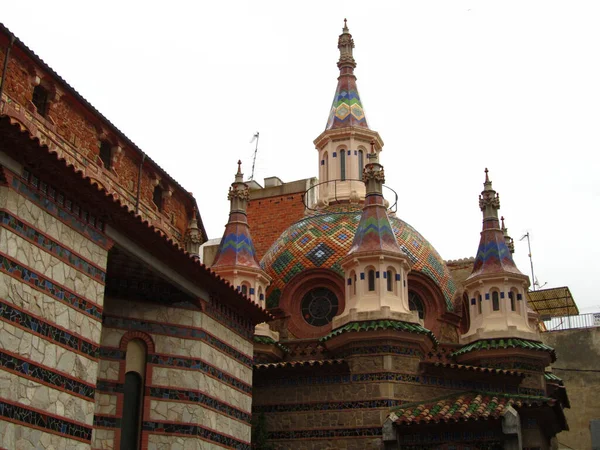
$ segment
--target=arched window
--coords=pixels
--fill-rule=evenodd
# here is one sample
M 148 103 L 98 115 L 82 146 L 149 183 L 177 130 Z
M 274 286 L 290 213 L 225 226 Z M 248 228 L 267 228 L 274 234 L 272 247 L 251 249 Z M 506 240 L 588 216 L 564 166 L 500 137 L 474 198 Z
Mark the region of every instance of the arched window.
M 480 294 L 478 294 L 477 299 L 477 310 L 478 314 L 482 314 L 482 295 Z
M 386 273 L 387 277 L 387 291 L 391 292 L 394 290 L 393 287 L 393 283 L 394 271 L 390 269 L 388 269 Z
M 111 167 L 111 145 L 108 141 L 103 140 L 101 143 L 100 148 L 100 152 L 99 156 L 103 164 L 106 169 L 110 169 Z
M 123 399 L 123 410 L 121 426 L 121 441 L 120 448 L 125 449 L 139 449 L 143 410 L 144 382 L 144 377 L 146 369 L 146 344 L 141 340 L 136 339 L 129 341 L 126 351 L 125 371 L 126 369 Z
M 323 169 L 322 177 L 322 181 L 328 181 L 328 153 L 326 150 L 323 155 L 323 159 L 321 164 Z
M 492 307 L 493 311 L 499 311 L 500 309 L 499 299 L 499 295 L 497 291 L 493 291 L 492 294 Z
M 258 289 L 258 296 L 259 304 L 264 307 L 264 296 L 262 286 L 259 286 Z
M 375 291 L 375 272 L 373 269 L 369 269 L 368 272 L 368 291 Z
M 242 284 L 241 287 L 241 293 L 246 296 L 248 295 L 248 286 L 246 284 Z
M 346 179 L 346 150 L 344 149 L 340 149 L 339 154 L 340 152 L 340 178 L 342 181 Z
M 351 287 L 350 288 L 350 295 L 352 296 L 356 295 L 356 275 L 354 271 L 351 271 L 348 280 L 348 282 Z
M 362 179 L 362 176 L 364 168 L 364 155 L 363 150 L 358 150 L 358 179 Z
M 417 311 L 419 316 L 419 319 L 424 320 L 424 308 L 423 303 L 419 295 L 413 291 L 409 291 L 409 309 L 412 311 Z
M 511 289 L 509 293 L 508 293 L 510 301 L 511 309 L 511 311 L 516 311 L 516 302 L 517 292 L 515 288 Z
M 163 189 L 159 186 L 161 185 L 157 185 L 154 189 L 153 194 L 153 201 L 155 205 L 156 205 L 159 212 L 161 212 L 163 208 Z
M 47 115 L 49 107 L 49 91 L 41 85 L 35 86 L 33 91 L 32 102 L 36 108 L 38 114 L 44 117 Z

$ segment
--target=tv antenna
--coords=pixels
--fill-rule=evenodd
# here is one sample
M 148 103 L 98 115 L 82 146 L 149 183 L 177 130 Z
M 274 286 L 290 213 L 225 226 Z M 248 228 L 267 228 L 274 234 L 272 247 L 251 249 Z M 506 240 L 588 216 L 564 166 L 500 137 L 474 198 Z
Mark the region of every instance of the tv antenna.
M 256 142 L 255 149 L 253 157 L 252 170 L 251 175 L 248 181 L 252 181 L 254 176 L 255 166 L 258 148 L 259 134 L 258 130 L 253 136 L 252 141 L 251 139 L 250 143 Z
M 534 275 L 534 272 L 532 256 L 530 241 L 530 235 L 528 231 L 527 233 L 520 238 L 520 242 L 521 241 L 526 238 L 527 238 L 528 248 L 528 256 L 530 260 L 532 285 L 533 291 L 535 291 L 537 285 L 539 288 L 539 283 L 536 279 Z M 545 282 L 544 285 L 546 284 Z

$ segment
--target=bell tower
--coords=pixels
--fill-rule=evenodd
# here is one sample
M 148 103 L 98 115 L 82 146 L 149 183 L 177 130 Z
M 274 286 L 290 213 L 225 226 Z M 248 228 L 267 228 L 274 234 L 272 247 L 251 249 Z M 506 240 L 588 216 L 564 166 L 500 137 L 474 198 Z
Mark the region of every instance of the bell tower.
M 338 82 L 326 128 L 314 141 L 318 153 L 319 175 L 319 187 L 317 199 L 317 205 L 322 207 L 337 203 L 361 203 L 365 197 L 365 188 L 361 179 L 363 170 L 366 165 L 371 142 L 374 142 L 374 150 L 378 155 L 384 144 L 379 134 L 369 128 L 358 90 L 354 73 L 356 63 L 353 56 L 354 42 L 345 18 L 343 31 L 338 40 L 340 55 L 337 65 L 339 69 Z

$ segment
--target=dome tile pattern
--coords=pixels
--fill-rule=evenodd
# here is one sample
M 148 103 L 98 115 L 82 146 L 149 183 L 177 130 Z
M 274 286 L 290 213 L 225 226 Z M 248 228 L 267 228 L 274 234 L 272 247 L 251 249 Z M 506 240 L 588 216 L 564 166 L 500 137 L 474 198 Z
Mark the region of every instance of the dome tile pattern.
M 261 267 L 273 280 L 267 296 L 267 308 L 273 308 L 279 304 L 279 299 L 285 287 L 293 277 L 305 270 L 318 268 L 331 270 L 343 277 L 343 270 L 340 264 L 341 259 L 348 253 L 361 218 L 362 208 L 357 205 L 336 205 L 310 215 L 290 226 L 272 245 L 261 260 Z M 413 271 L 420 272 L 432 279 L 440 288 L 444 296 L 448 310 L 453 310 L 452 300 L 456 287 L 448 269 L 436 250 L 411 226 L 397 217 L 389 216 L 391 226 L 401 249 L 411 261 Z

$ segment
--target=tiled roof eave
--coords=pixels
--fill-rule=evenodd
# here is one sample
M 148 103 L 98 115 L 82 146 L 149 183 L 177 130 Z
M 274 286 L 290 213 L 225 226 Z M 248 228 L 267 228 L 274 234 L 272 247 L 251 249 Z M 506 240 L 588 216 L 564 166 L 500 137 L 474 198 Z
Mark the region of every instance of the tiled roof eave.
M 145 154 L 142 150 L 115 125 L 98 110 L 88 101 L 74 88 L 48 65 L 45 61 L 34 52 L 22 41 L 17 37 L 2 23 L 0 23 L 0 30 L 9 35 L 15 37 L 15 45 L 36 63 L 40 65 L 64 87 L 75 99 L 83 104 L 92 114 L 96 116 L 114 130 L 114 132 L 132 148 L 140 154 Z M 199 211 L 198 205 L 196 199 L 158 164 L 150 157 L 146 154 L 146 160 L 152 164 L 161 174 L 165 175 L 169 182 L 173 184 L 182 194 L 187 196 L 191 200 L 197 211 Z M 209 239 L 204 225 L 199 214 L 197 214 L 197 218 L 200 230 L 205 241 Z
M 389 320 L 375 320 L 359 322 L 351 322 L 331 332 L 327 335 L 320 339 L 320 342 L 325 342 L 336 336 L 349 332 L 362 332 L 383 330 L 398 331 L 426 335 L 431 339 L 436 347 L 439 343 L 434 334 L 429 330 L 423 327 L 419 324 L 406 322 L 397 320 Z
M 549 353 L 553 361 L 556 359 L 555 350 L 551 347 L 539 341 L 533 341 L 517 338 L 505 338 L 503 339 L 493 339 L 479 340 L 464 346 L 450 355 L 452 357 L 456 357 L 475 351 L 480 351 L 504 349 L 518 349 L 540 351 L 544 351 Z
M 250 301 L 240 293 L 236 292 L 232 285 L 198 261 L 196 257 L 188 253 L 176 242 L 169 238 L 147 221 L 94 182 L 65 159 L 59 157 L 57 153 L 52 151 L 36 137 L 31 135 L 27 130 L 22 130 L 18 124 L 12 124 L 9 117 L 5 115 L 0 115 L 0 132 L 5 133 L 6 137 L 19 142 L 21 154 L 30 150 L 35 153 L 41 152 L 38 158 L 40 163 L 57 170 L 64 171 L 66 176 L 71 176 L 80 183 L 83 194 L 93 197 L 105 207 L 113 219 L 118 218 L 118 222 L 124 227 L 128 227 L 135 230 L 136 238 L 152 241 L 156 249 L 168 256 L 174 264 L 178 264 L 180 268 L 185 268 L 191 279 L 206 283 L 218 294 L 224 294 L 229 295 L 231 306 L 247 313 L 251 319 L 258 323 L 274 319 L 272 315 L 255 303 Z

